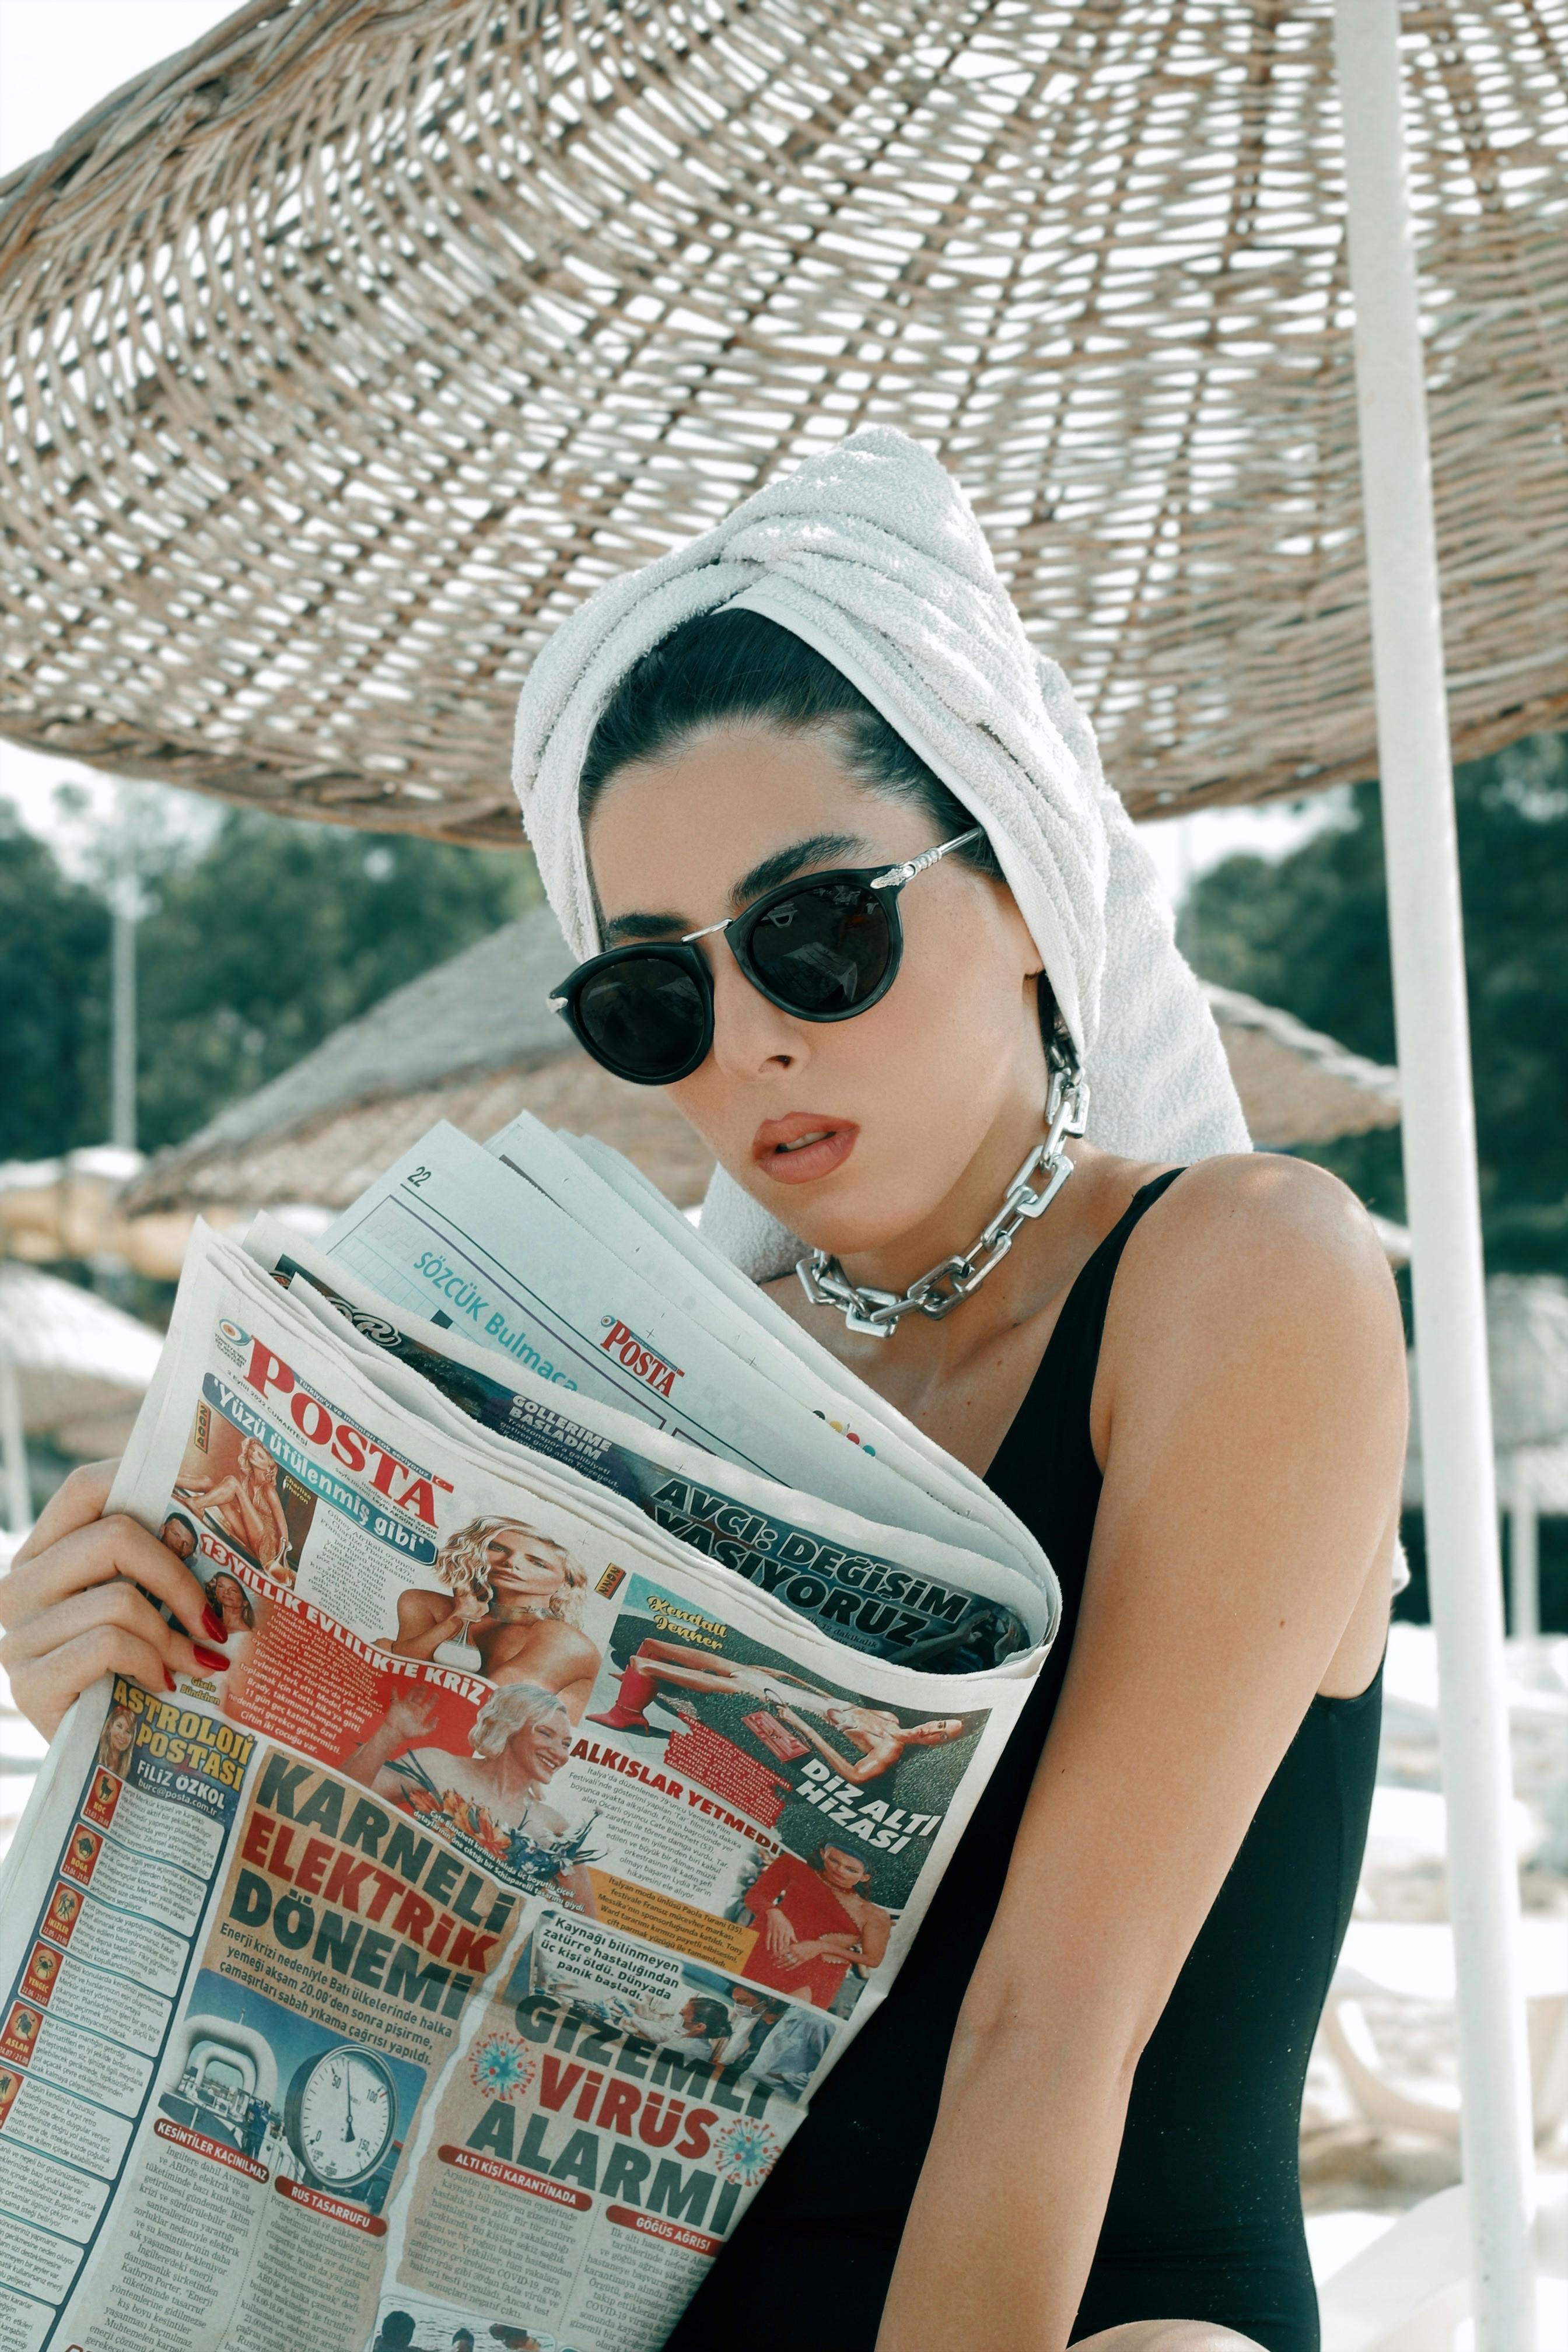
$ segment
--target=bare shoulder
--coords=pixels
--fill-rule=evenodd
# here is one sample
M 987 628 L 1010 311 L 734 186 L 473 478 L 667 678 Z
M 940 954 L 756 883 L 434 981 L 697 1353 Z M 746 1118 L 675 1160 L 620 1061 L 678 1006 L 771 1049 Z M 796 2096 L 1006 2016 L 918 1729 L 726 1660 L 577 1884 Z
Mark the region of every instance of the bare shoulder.
M 405 1635 L 426 1630 L 451 1614 L 454 1605 L 453 1598 L 448 1592 L 423 1587 L 409 1587 L 401 1591 L 396 1605 L 400 1632 Z
M 1190 1398 L 1224 1378 L 1258 1382 L 1258 1406 L 1331 1370 L 1352 1394 L 1395 1394 L 1403 1404 L 1404 1334 L 1395 1286 L 1372 1221 L 1355 1196 L 1332 1175 L 1312 1164 L 1269 1153 L 1216 1157 L 1188 1168 L 1144 1216 L 1129 1242 L 1107 1317 L 1106 1344 L 1119 1389 L 1176 1381 Z
M 1367 1290 L 1389 1304 L 1395 1298 L 1388 1265 L 1371 1218 L 1354 1194 L 1332 1174 L 1309 1162 L 1268 1152 L 1217 1156 L 1188 1167 L 1143 1219 L 1125 1255 L 1131 1287 L 1166 1278 L 1201 1285 L 1215 1278 L 1252 1279 L 1274 1270 L 1294 1280 L 1315 1278 L 1352 1290 Z

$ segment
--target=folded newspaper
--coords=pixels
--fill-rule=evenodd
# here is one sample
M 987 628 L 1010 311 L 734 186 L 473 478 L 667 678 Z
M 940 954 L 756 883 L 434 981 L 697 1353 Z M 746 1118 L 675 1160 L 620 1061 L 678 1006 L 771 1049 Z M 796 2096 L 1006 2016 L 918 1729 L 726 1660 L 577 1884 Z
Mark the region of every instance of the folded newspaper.
M 657 2352 L 798 2125 L 815 2087 L 883 1999 L 1055 1633 L 1058 1593 L 1039 1546 L 985 1486 L 867 1390 L 721 1260 L 625 1160 L 522 1118 L 483 1147 L 440 1125 L 310 1246 L 263 1217 L 242 1245 L 197 1229 L 162 1360 L 110 1500 L 187 1556 L 226 1625 L 228 1671 L 152 1694 L 119 1676 L 83 1696 L 53 1745 L 0 1885 L 0 2352 L 342 2352 L 462 2340 L 558 2352 Z

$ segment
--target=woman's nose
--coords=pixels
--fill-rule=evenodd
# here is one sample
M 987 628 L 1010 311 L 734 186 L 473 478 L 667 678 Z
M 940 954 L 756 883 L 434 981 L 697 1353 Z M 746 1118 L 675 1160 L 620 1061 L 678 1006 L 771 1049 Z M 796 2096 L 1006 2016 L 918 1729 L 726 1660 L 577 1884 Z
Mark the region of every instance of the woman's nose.
M 724 941 L 715 940 L 712 961 L 714 996 L 714 1039 L 710 1058 L 725 1076 L 750 1080 L 767 1069 L 799 1070 L 807 1056 L 803 1049 L 799 1024 L 770 1003 L 746 979 Z

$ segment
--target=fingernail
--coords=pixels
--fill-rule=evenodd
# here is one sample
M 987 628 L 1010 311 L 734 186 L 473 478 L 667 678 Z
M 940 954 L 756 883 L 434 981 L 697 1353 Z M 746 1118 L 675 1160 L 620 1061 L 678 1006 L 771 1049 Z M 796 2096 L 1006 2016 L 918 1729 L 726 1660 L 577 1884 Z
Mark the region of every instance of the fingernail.
M 226 1637 L 226 1630 L 221 1614 L 214 1605 L 207 1603 L 203 1606 L 202 1616 L 205 1628 L 216 1643 L 223 1643 Z
M 209 1672 L 221 1673 L 228 1671 L 231 1662 L 226 1656 L 202 1644 L 193 1643 L 193 1654 L 197 1664 Z
M 176 1678 L 166 1666 L 163 1670 L 166 1688 L 172 1693 L 177 1689 Z

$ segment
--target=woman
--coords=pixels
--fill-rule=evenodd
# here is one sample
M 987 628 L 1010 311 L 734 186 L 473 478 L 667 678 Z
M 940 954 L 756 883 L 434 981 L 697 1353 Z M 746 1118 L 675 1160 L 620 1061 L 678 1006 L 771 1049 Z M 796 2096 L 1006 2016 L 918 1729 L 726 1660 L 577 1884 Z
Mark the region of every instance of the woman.
M 249 1678 L 261 1636 L 258 1627 L 258 1604 L 241 1580 L 230 1571 L 217 1570 L 205 1580 L 207 1607 L 205 1624 L 223 1647 L 221 1653 L 209 1653 L 209 1664 L 216 1658 L 215 1671 L 222 1671 L 221 1698 L 226 1714 L 240 1718 L 248 1696 Z M 260 1601 L 263 1629 L 272 1612 L 272 1603 Z
M 250 1596 L 239 1580 L 229 1571 L 219 1570 L 207 1580 L 205 1586 L 206 1597 L 223 1628 L 223 1638 L 226 1639 L 253 1631 L 257 1621 Z
M 957 486 L 903 436 L 874 429 L 773 480 L 710 533 L 586 600 L 536 656 L 520 708 L 516 779 L 552 902 L 587 970 L 559 992 L 598 1058 L 668 1090 L 726 1171 L 703 1224 L 851 1370 L 976 1472 L 1037 1531 L 1064 1590 L 1058 1640 L 887 1999 L 847 2049 L 670 2340 L 669 2352 L 784 2352 L 835 2322 L 834 2352 L 912 2352 L 934 2341 L 1004 2352 L 1312 2350 L 1318 2336 L 1295 2162 L 1300 2087 L 1353 1892 L 1372 1785 L 1405 1426 L 1403 1330 L 1371 1223 L 1344 1190 L 1309 1165 L 1250 1155 L 1216 1037 L 1065 681 L 1036 660 Z M 18 1703 L 45 1728 L 105 1664 L 153 1678 L 189 1644 L 112 1589 L 121 1570 L 190 1613 L 183 1571 L 140 1528 L 90 1524 L 107 1489 L 101 1471 L 61 1490 L 0 1595 Z M 1079 1079 L 1092 1087 L 1093 1132 L 1069 1139 Z
M 721 1163 L 703 1227 L 846 1366 L 977 1473 L 1034 1528 L 1064 1589 L 1059 1636 L 886 2000 L 851 2044 L 670 2340 L 670 2352 L 784 2352 L 834 2308 L 843 2352 L 910 2352 L 932 2340 L 1016 2352 L 1250 2345 L 1312 2352 L 1318 2331 L 1296 2164 L 1305 2063 L 1353 1895 L 1373 1780 L 1405 1420 L 1397 1298 L 1369 1222 L 1345 1191 L 1312 1167 L 1251 1154 L 1219 1045 L 1147 866 L 1060 674 L 1035 657 L 957 486 L 903 436 L 873 429 L 774 479 L 709 533 L 578 607 L 537 656 L 520 705 L 514 776 L 550 897 L 581 962 L 555 992 L 582 1042 L 619 1076 L 662 1085 Z
M 420 1744 L 435 1727 L 434 1702 L 415 1692 L 399 1694 L 389 1705 L 380 1727 L 346 1759 L 341 1769 L 348 1776 L 479 1852 L 486 1863 L 534 1891 L 557 1890 L 579 1913 L 596 1917 L 595 1897 L 585 1864 L 586 1830 L 572 1831 L 564 1816 L 543 1801 L 544 1790 L 572 1752 L 572 1725 L 558 1694 L 520 1681 L 491 1694 L 475 1716 L 468 1757 Z
M 754 1695 L 762 1698 L 849 1783 L 861 1786 L 892 1769 L 909 1747 L 944 1746 L 963 1737 L 966 1727 L 961 1717 L 937 1717 L 905 1727 L 890 1710 L 833 1699 L 784 1669 L 745 1665 L 661 1638 L 646 1637 L 621 1675 L 616 1704 L 586 1719 L 619 1731 L 653 1732 L 644 1709 L 661 1696 L 659 1685 L 729 1696 Z M 842 1756 L 799 1711 L 807 1707 L 838 1730 L 858 1753 L 853 1760 Z M 677 1699 L 665 1701 L 689 1720 L 698 1720 L 690 1705 Z M 785 1703 L 786 1691 L 796 1703 Z
M 656 2027 L 650 2036 L 665 2051 L 680 2057 L 718 2063 L 724 2042 L 731 2030 L 731 2015 L 727 2003 L 711 1996 L 693 1995 L 688 2000 L 676 2018 L 665 2020 L 662 2031 Z
M 793 1706 L 780 1704 L 774 1711 L 850 1786 L 864 1786 L 882 1776 L 899 1762 L 907 1748 L 949 1745 L 963 1736 L 966 1727 L 962 1717 L 936 1717 L 905 1727 L 889 1709 L 844 1703 L 823 1706 L 819 1711 L 855 1752 L 853 1758 L 845 1755 Z
M 130 1707 L 121 1703 L 110 1706 L 100 1735 L 98 1754 L 98 1764 L 123 1778 L 136 1738 L 136 1718 Z
M 479 1671 L 494 1683 L 528 1682 L 558 1693 L 574 1723 L 581 1717 L 600 1663 L 600 1651 L 578 1628 L 577 1618 L 586 1589 L 585 1571 L 565 1549 L 521 1522 L 499 1517 L 475 1518 L 447 1539 L 433 1564 L 451 1596 L 423 1587 L 405 1588 L 397 1601 L 397 1634 L 378 1645 L 400 1656 L 434 1660 L 445 1645 L 453 1645 L 447 1664 L 478 1654 Z
M 745 1895 L 745 1904 L 762 1932 L 744 1966 L 749 1979 L 794 1994 L 825 2011 L 833 2005 L 851 1965 L 873 1969 L 886 1955 L 892 1923 L 887 1911 L 868 1898 L 871 1868 L 861 1856 L 833 1844 L 822 1845 L 813 1869 L 786 1851 L 769 1863 Z
M 277 1490 L 277 1465 L 265 1444 L 256 1438 L 241 1438 L 234 1469 L 223 1478 L 186 1479 L 174 1488 L 180 1499 L 197 1503 L 206 1522 L 262 1570 L 280 1581 L 293 1584 L 297 1564 L 290 1559 L 290 1538 L 286 1516 Z

